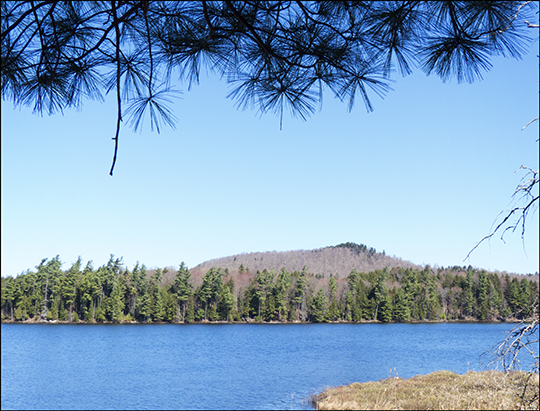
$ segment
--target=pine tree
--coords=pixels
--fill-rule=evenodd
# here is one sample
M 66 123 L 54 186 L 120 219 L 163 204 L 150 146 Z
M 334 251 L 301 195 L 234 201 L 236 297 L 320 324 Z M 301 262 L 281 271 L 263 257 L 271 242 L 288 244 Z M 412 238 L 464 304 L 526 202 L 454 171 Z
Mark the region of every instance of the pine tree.
M 388 293 L 386 293 L 380 302 L 380 305 L 378 313 L 378 320 L 382 322 L 387 322 L 391 321 L 393 309 L 391 299 Z
M 182 262 L 176 275 L 175 280 L 175 286 L 177 298 L 182 309 L 182 321 L 185 321 L 186 313 L 186 306 L 188 301 L 193 293 L 193 286 L 190 282 L 191 275 L 187 267 L 184 262 Z
M 428 320 L 439 320 L 442 315 L 442 310 L 439 299 L 439 296 L 436 289 L 435 280 L 435 276 L 428 276 L 426 279 L 425 287 L 426 305 L 427 309 L 426 310 Z
M 226 321 L 230 321 L 230 313 L 234 306 L 234 296 L 231 289 L 231 283 L 229 282 L 222 286 L 220 293 L 220 299 L 219 297 L 220 305 L 220 318 Z
M 194 298 L 195 297 L 191 296 L 188 301 L 188 306 L 185 318 L 185 322 L 190 323 L 194 322 L 195 320 L 195 313 L 194 302 Z
M 146 290 L 142 296 L 141 300 L 141 304 L 139 308 L 139 316 L 142 317 L 142 320 L 145 321 L 151 320 L 152 312 L 152 298 L 149 290 Z
M 345 297 L 344 316 L 344 317 L 346 321 L 352 321 L 353 307 L 354 301 L 353 296 L 351 291 L 350 290 L 346 293 Z
M 408 308 L 410 312 L 411 318 L 416 319 L 420 319 L 420 315 L 416 301 L 419 291 L 419 286 L 416 271 L 410 269 L 406 269 L 404 275 L 404 281 L 403 285 L 404 293 L 404 305 Z
M 215 268 L 211 268 L 203 277 L 203 282 L 199 290 L 198 297 L 200 300 L 204 302 L 204 320 L 206 321 L 207 317 L 208 305 L 210 301 L 214 294 L 214 289 L 217 282 L 216 278 L 217 274 L 217 270 Z
M 389 321 L 388 318 L 391 318 L 392 312 L 391 300 L 389 298 L 388 291 L 385 282 L 389 272 L 385 269 L 378 274 L 376 282 L 370 294 L 370 298 L 371 298 L 375 307 L 375 311 L 373 316 L 373 320 L 377 319 L 384 322 Z
M 288 296 L 288 291 L 291 285 L 291 277 L 289 272 L 283 267 L 282 267 L 277 277 L 275 286 L 273 288 L 276 303 L 276 307 L 278 314 L 278 320 L 282 321 L 286 320 L 287 316 Z
M 2 295 L 3 301 L 7 301 L 9 315 L 11 320 L 15 319 L 14 318 L 14 303 L 16 283 L 15 279 L 12 277 L 7 277 L 5 284 L 2 284 Z
M 530 285 L 529 281 L 524 277 L 521 281 L 519 297 L 520 318 L 526 318 L 530 315 L 531 309 L 531 301 Z
M 468 269 L 466 279 L 462 293 L 463 314 L 466 316 L 473 316 L 475 312 L 475 300 L 473 292 L 474 285 L 473 274 L 472 269 Z
M 321 322 L 325 321 L 325 317 L 327 308 L 328 300 L 324 293 L 322 289 L 319 290 L 313 301 L 311 308 L 312 310 L 311 317 L 313 322 Z
M 78 280 L 81 274 L 80 267 L 81 269 L 82 260 L 80 256 L 79 256 L 76 262 L 72 266 L 65 274 L 63 283 L 62 284 L 61 292 L 64 299 L 64 303 L 68 305 L 68 321 L 72 321 L 73 310 L 73 306 L 77 293 L 76 294 L 77 284 Z
M 485 321 L 488 317 L 489 312 L 490 308 L 489 303 L 489 290 L 490 286 L 488 278 L 486 276 L 485 272 L 481 271 L 478 278 L 478 293 L 477 297 L 478 305 L 478 316 L 480 320 Z
M 124 300 L 124 293 L 125 287 L 123 283 L 120 279 L 116 279 L 118 280 L 114 283 L 113 290 L 110 296 L 109 306 L 110 308 L 110 318 L 115 322 L 121 322 L 124 316 L 123 311 L 125 307 Z
M 490 58 L 497 56 L 520 57 L 527 43 L 521 17 L 535 8 L 535 2 L 492 1 L 488 2 L 436 2 L 426 1 L 404 2 L 345 3 L 341 2 L 145 2 L 37 2 L 2 2 L 1 46 L 3 55 L 1 77 L 2 95 L 17 105 L 30 105 L 39 113 L 55 113 L 69 107 L 82 107 L 86 99 L 101 99 L 103 94 L 113 89 L 117 94 L 118 118 L 111 175 L 116 161 L 121 120 L 125 118 L 136 131 L 148 115 L 152 130 L 175 125 L 177 120 L 167 102 L 178 93 L 169 84 L 170 72 L 178 70 L 189 84 L 197 80 L 204 66 L 234 85 L 230 96 L 238 101 L 240 107 L 257 106 L 261 113 L 272 112 L 282 116 L 287 109 L 305 119 L 316 110 L 320 90 L 327 88 L 351 107 L 359 94 L 369 112 L 373 109 L 368 90 L 380 96 L 389 91 L 390 76 L 395 64 L 403 76 L 410 74 L 417 65 L 428 74 L 434 73 L 444 80 L 475 81 L 491 66 Z M 376 251 L 371 247 L 367 252 L 370 258 Z
M 304 266 L 301 272 L 297 276 L 296 281 L 296 285 L 294 297 L 295 305 L 296 306 L 295 311 L 296 311 L 295 320 L 301 319 L 301 321 L 305 321 L 305 313 L 304 309 L 305 301 L 305 295 L 307 287 L 307 268 L 308 267 Z
M 394 292 L 393 315 L 393 320 L 400 322 L 404 322 L 409 321 L 411 316 L 406 294 L 404 288 L 400 288 Z

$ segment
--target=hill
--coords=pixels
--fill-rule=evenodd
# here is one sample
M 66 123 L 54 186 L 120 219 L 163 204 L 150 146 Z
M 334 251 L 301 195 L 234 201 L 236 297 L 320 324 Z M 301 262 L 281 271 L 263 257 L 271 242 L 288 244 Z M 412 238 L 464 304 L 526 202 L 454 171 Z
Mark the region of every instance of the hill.
M 269 321 L 289 322 L 440 321 L 505 321 L 529 318 L 538 305 L 538 274 L 525 276 L 498 272 L 492 273 L 470 267 L 420 267 L 363 245 L 346 243 L 314 250 L 242 254 L 208 261 L 190 270 L 182 263 L 177 270 L 172 267 L 150 269 L 138 263 L 131 269 L 122 265 L 122 258 L 111 257 L 107 264 L 95 269 L 90 261 L 83 270 L 80 257 L 68 270 L 63 270 L 59 255 L 49 261 L 43 259 L 35 272 L 28 271 L 15 277 L 2 277 L 1 319 L 10 321 L 129 322 L 196 322 L 219 321 L 258 322 Z
M 323 274 L 327 277 L 331 274 L 338 278 L 346 278 L 354 269 L 358 272 L 370 272 L 388 267 L 389 268 L 397 267 L 421 269 L 422 267 L 394 256 L 388 256 L 384 252 L 380 253 L 373 248 L 353 243 L 344 243 L 337 245 L 311 250 L 297 250 L 280 252 L 276 251 L 245 253 L 210 260 L 202 263 L 190 270 L 195 275 L 206 272 L 213 267 L 233 272 L 238 271 L 241 265 L 245 269 L 254 273 L 265 269 L 279 271 L 283 266 L 290 272 L 303 270 L 304 265 L 309 273 Z

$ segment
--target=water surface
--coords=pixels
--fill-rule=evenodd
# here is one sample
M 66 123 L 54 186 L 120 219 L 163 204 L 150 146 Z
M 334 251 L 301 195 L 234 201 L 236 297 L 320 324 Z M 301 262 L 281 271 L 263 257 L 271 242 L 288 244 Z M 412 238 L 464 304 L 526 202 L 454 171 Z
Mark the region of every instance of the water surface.
M 490 359 L 480 359 L 481 354 L 503 339 L 514 324 L 471 324 L 442 323 L 438 324 L 319 324 L 121 325 L 1 324 L 1 409 L 261 409 L 308 408 L 306 397 L 326 387 L 380 379 L 395 375 L 405 378 L 442 369 L 460 373 L 484 369 Z

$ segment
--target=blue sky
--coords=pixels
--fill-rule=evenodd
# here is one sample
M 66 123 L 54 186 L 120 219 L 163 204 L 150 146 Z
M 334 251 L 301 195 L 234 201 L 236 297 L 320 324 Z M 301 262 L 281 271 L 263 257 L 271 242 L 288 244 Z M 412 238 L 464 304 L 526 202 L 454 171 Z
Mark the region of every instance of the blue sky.
M 239 110 L 227 96 L 229 85 L 210 75 L 189 90 L 184 84 L 182 97 L 173 106 L 179 121 L 175 130 L 166 128 L 159 134 L 150 132 L 148 121 L 139 134 L 124 125 L 114 177 L 108 175 L 112 160 L 116 110 L 113 95 L 104 103 L 86 101 L 81 109 L 44 117 L 33 114 L 31 108 L 14 109 L 10 102 L 1 102 L 1 275 L 15 275 L 59 254 L 66 270 L 80 256 L 97 267 L 107 262 L 111 253 L 122 258 L 130 269 L 138 261 L 150 267 L 177 266 L 183 260 L 190 268 L 209 259 L 245 252 L 318 248 L 351 240 L 415 263 L 444 266 L 467 265 L 492 270 L 525 273 L 538 272 L 539 256 L 538 212 L 530 216 L 524 242 L 518 232 L 507 234 L 505 244 L 497 236 L 474 251 L 469 260 L 463 261 L 470 249 L 490 230 L 498 214 L 511 206 L 511 196 L 524 173 L 515 173 L 522 164 L 538 170 L 538 122 L 521 131 L 522 127 L 538 115 L 538 41 L 522 60 L 496 58 L 482 81 L 471 84 L 444 83 L 435 76 L 426 77 L 420 70 L 405 78 L 395 74 L 393 88 L 384 99 L 371 95 L 375 111 L 368 114 L 359 99 L 350 114 L 346 105 L 326 92 L 322 108 L 306 121 L 285 115 L 282 131 L 276 115 L 259 116 L 255 110 Z

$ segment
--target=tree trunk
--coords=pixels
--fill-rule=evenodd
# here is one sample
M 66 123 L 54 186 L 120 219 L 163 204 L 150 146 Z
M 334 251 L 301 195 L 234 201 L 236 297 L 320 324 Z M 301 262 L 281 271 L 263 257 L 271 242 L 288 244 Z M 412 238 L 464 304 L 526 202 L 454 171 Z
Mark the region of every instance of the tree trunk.
M 48 276 L 47 279 L 45 291 L 43 307 L 41 314 L 41 318 L 44 319 L 46 319 L 48 311 L 48 300 L 47 296 L 48 292 Z

